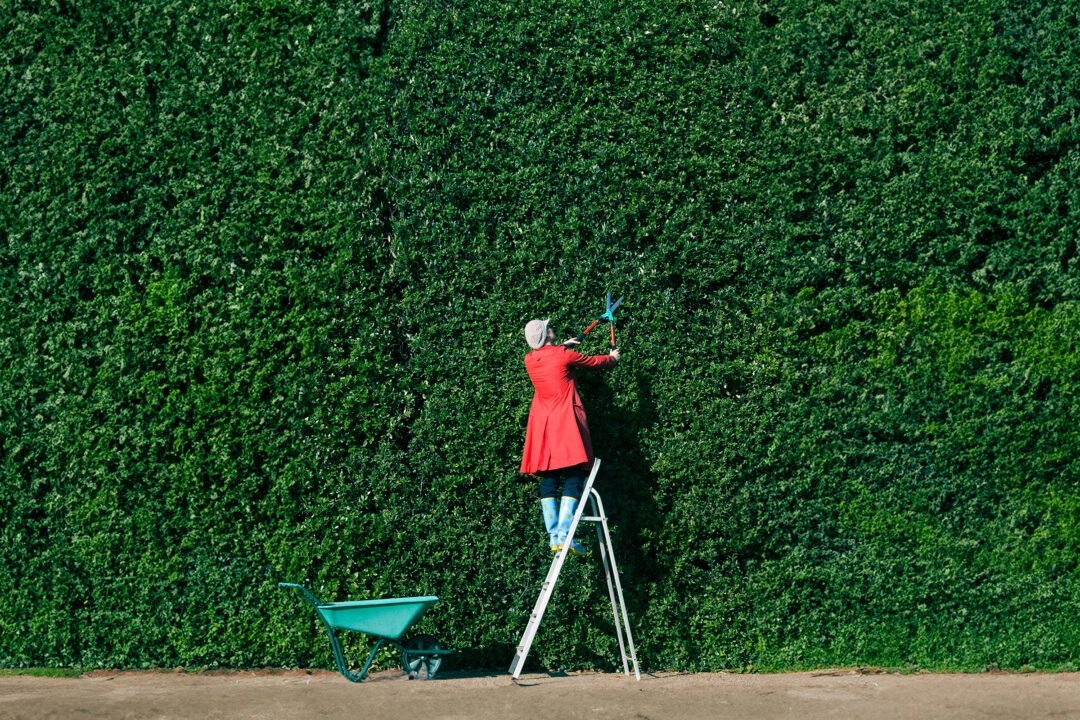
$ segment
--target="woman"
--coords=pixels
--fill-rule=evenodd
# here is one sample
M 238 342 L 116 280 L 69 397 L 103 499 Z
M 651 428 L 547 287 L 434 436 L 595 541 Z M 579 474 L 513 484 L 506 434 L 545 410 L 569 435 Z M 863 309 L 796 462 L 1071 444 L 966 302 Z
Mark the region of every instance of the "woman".
M 541 480 L 539 493 L 543 518 L 553 552 L 560 550 L 565 542 L 571 522 L 581 497 L 588 467 L 594 459 L 585 411 L 576 386 L 575 367 L 613 367 L 618 361 L 621 353 L 613 347 L 607 355 L 587 356 L 571 350 L 568 346 L 580 344 L 578 340 L 569 340 L 560 345 L 554 344 L 555 336 L 549 325 L 549 320 L 530 320 L 525 327 L 526 341 L 532 349 L 523 360 L 534 389 L 534 395 L 531 403 L 520 471 L 524 474 L 540 475 Z M 584 547 L 574 540 L 569 548 L 576 553 L 585 553 Z M 563 484 L 560 501 L 560 480 Z

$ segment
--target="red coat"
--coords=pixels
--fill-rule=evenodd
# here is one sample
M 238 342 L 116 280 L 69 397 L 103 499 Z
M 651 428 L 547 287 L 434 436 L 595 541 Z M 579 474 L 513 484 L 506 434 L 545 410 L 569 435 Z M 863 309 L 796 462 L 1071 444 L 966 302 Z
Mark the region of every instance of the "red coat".
M 591 439 L 583 405 L 576 387 L 574 367 L 610 367 L 616 364 L 616 359 L 608 355 L 585 356 L 560 345 L 546 345 L 527 354 L 524 363 L 535 390 L 530 409 L 520 472 L 524 474 L 536 474 L 546 471 L 576 466 L 593 460 Z

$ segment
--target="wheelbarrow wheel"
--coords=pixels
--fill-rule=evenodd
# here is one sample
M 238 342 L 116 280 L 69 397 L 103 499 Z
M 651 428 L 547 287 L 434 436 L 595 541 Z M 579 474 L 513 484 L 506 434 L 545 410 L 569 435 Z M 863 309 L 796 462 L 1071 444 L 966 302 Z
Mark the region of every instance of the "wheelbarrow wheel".
M 418 677 L 422 669 L 426 668 L 426 677 L 430 679 L 434 678 L 442 663 L 442 655 L 437 652 L 443 649 L 434 637 L 427 635 L 419 635 L 409 639 L 404 645 L 401 660 L 403 669 L 410 679 Z

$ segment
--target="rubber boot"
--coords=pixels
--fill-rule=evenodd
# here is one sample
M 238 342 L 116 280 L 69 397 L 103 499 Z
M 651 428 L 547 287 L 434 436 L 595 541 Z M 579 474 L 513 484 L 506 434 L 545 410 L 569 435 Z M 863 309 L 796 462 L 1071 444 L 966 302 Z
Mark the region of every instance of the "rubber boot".
M 557 500 L 553 497 L 545 497 L 540 500 L 544 523 L 550 539 L 550 544 L 552 552 L 557 552 L 561 547 L 561 542 L 558 533 L 558 517 L 559 513 Z
M 559 550 L 564 545 L 576 510 L 580 499 L 567 496 L 563 496 L 560 503 L 557 529 Z M 588 551 L 575 539 L 570 544 L 570 551 L 576 554 L 583 555 Z

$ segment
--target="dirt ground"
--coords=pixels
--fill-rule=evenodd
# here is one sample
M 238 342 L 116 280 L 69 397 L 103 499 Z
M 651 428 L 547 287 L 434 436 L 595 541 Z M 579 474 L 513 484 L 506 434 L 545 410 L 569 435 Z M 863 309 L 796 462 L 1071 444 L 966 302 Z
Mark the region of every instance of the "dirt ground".
M 516 685 L 508 674 L 441 674 L 433 680 L 410 680 L 398 671 L 378 672 L 361 684 L 350 683 L 337 673 L 316 671 L 233 672 L 227 673 L 95 672 L 76 678 L 0 677 L 0 720 L 159 720 L 190 719 L 269 720 L 332 720 L 336 718 L 371 720 L 414 718 L 457 720 L 562 720 L 617 718 L 631 720 L 685 720 L 701 718 L 731 720 L 822 720 L 829 718 L 881 720 L 1062 719 L 1080 719 L 1080 674 L 891 674 L 838 670 L 821 672 L 771 675 L 677 674 L 643 675 L 640 681 L 620 674 L 523 674 Z

